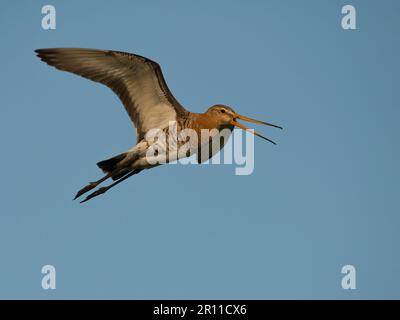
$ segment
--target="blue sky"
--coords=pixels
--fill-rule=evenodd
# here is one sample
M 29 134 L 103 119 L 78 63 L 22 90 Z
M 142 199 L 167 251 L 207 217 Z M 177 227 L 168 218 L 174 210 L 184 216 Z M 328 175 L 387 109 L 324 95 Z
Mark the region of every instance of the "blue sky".
M 307 299 L 400 298 L 399 207 L 399 70 L 399 3 L 395 1 L 281 1 L 167 1 L 54 1 L 4 1 L 0 9 L 1 51 L 1 124 L 2 168 L 0 230 L 0 298 L 68 299 L 72 298 L 151 299 L 252 299 L 298 298 Z M 33 50 L 45 47 L 83 47 L 120 50 L 141 54 L 159 62 L 170 89 L 178 100 L 191 111 L 201 112 L 217 102 L 230 105 L 239 113 L 283 125 L 285 131 L 263 128 L 259 130 L 278 142 L 277 147 L 255 138 L 255 172 L 249 176 L 235 176 L 233 165 L 165 166 L 141 173 L 108 193 L 84 205 L 71 201 L 76 191 L 102 174 L 94 163 L 129 149 L 135 140 L 130 121 L 116 96 L 104 86 L 48 67 L 35 57 Z M 57 9 L 57 30 L 46 31 L 41 28 L 41 7 L 50 3 Z M 357 30 L 343 30 L 340 23 L 342 6 L 350 3 L 357 9 Z M 40 269 L 47 264 L 54 265 L 57 271 L 57 290 L 42 290 Z M 357 290 L 341 289 L 341 267 L 348 263 L 357 269 Z

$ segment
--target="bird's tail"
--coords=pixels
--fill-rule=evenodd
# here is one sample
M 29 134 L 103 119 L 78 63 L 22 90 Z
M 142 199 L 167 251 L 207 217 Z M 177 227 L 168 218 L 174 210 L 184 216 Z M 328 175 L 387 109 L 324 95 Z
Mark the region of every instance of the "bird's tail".
M 109 173 L 114 171 L 118 168 L 118 164 L 123 160 L 124 160 L 127 154 L 128 153 L 124 153 L 120 154 L 111 158 L 98 162 L 97 165 L 104 173 Z

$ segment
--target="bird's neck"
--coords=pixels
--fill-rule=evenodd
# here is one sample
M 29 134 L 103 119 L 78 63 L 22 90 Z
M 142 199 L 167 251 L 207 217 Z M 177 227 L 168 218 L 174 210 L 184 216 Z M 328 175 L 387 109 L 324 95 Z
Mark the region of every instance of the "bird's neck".
M 195 121 L 200 128 L 201 129 L 218 129 L 219 125 L 218 121 L 207 113 L 202 113 L 200 114 L 195 114 Z
M 192 113 L 191 116 L 193 122 L 197 128 L 195 129 L 200 129 L 198 130 L 205 129 L 211 130 L 214 129 L 221 130 L 227 128 L 233 129 L 233 125 L 229 125 L 221 123 L 218 119 L 208 113 L 203 113 L 199 114 L 195 113 Z

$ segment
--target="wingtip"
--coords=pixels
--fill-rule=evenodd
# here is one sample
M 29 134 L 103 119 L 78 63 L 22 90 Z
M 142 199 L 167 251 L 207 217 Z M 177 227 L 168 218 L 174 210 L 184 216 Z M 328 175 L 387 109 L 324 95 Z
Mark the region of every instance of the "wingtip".
M 57 48 L 38 48 L 40 49 L 35 49 L 34 52 L 38 55 L 36 56 L 43 57 L 47 55 L 57 53 Z
M 46 49 L 38 48 L 40 49 L 36 49 L 33 51 L 37 54 L 40 54 L 44 52 Z
M 46 51 L 46 49 L 35 49 L 34 52 L 35 52 L 37 57 L 41 59 L 43 61 L 44 61 L 43 59 L 45 55 Z

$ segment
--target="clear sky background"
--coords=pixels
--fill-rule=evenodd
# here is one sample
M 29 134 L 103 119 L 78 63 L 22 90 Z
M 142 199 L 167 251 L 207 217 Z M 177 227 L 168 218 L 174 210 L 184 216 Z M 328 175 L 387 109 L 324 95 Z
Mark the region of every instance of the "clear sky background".
M 358 298 L 400 298 L 400 239 L 399 184 L 400 90 L 399 1 L 358 0 L 290 1 L 51 1 L 2 1 L 0 6 L 1 60 L 0 95 L 1 182 L 0 223 L 0 298 L 60 299 L 64 298 L 179 299 Z M 101 197 L 82 205 L 71 200 L 78 189 L 102 175 L 94 163 L 129 149 L 135 140 L 130 122 L 117 97 L 106 87 L 49 67 L 36 58 L 33 49 L 44 47 L 83 47 L 120 50 L 141 54 L 159 62 L 162 66 L 167 83 L 177 99 L 190 110 L 200 112 L 217 102 L 230 105 L 240 113 L 282 125 L 285 131 L 264 127 L 259 130 L 278 142 L 277 147 L 256 138 L 255 171 L 251 176 L 234 176 L 234 165 L 170 165 L 143 172 Z M 55 5 L 57 12 L 57 30 L 47 32 L 41 28 L 41 7 L 46 4 Z M 341 7 L 346 4 L 355 5 L 357 12 L 357 31 L 346 31 L 341 28 Z M 355 265 L 357 272 L 357 290 L 341 289 L 341 267 L 347 264 Z M 55 265 L 57 272 L 57 290 L 43 290 L 41 268 L 47 264 Z

